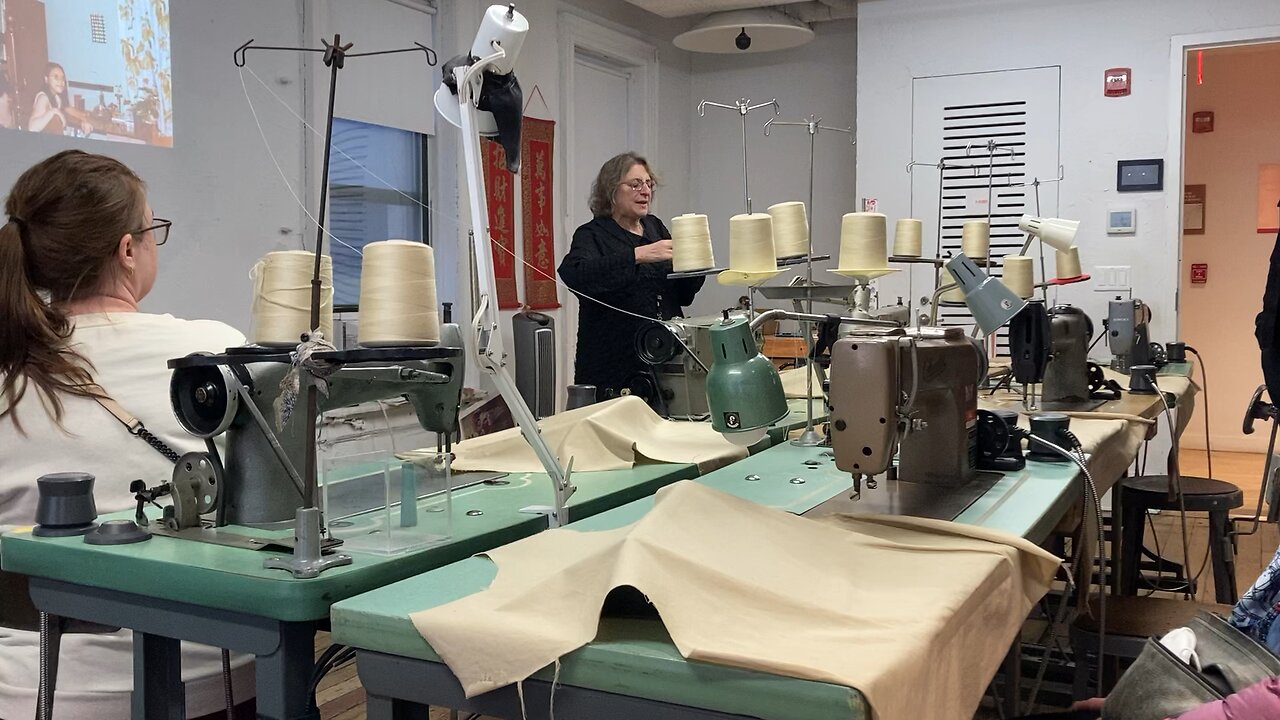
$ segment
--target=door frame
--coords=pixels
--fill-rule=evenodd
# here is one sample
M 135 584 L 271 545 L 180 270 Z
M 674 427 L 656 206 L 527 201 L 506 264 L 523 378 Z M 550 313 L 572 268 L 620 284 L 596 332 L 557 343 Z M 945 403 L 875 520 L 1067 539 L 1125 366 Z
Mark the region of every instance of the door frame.
M 575 171 L 576 165 L 574 154 L 575 63 L 580 54 L 588 54 L 594 63 L 602 63 L 628 77 L 628 116 L 639 118 L 629 149 L 650 157 L 656 147 L 658 119 L 658 50 L 656 45 L 597 20 L 572 12 L 562 11 L 557 16 L 560 75 L 560 123 L 559 134 L 561 146 L 558 196 L 562 198 L 559 240 L 556 244 L 557 262 L 567 254 L 574 229 L 586 219 L 580 214 L 582 198 L 575 196 L 575 188 L 581 187 Z M 562 310 L 557 353 L 557 368 L 563 368 L 564 385 L 572 383 L 578 321 L 578 300 L 576 295 L 566 289 Z M 557 392 L 557 411 L 563 410 L 566 397 Z
M 1184 151 L 1186 136 L 1186 56 L 1188 51 L 1280 41 L 1280 25 L 1274 25 L 1232 30 L 1178 35 L 1171 36 L 1169 68 L 1169 103 L 1166 160 L 1166 219 L 1168 226 L 1177 230 L 1177 256 L 1176 273 L 1173 279 L 1175 290 L 1175 332 L 1181 337 L 1180 295 L 1183 259 L 1183 216 Z

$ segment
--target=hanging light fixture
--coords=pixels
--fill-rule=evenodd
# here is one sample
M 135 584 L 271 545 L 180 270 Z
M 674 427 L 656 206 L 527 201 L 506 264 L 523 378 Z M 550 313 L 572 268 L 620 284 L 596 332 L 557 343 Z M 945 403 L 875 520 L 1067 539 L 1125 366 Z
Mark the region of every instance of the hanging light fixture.
M 808 25 L 777 10 L 762 8 L 716 13 L 708 16 L 692 28 L 674 38 L 675 46 L 686 51 L 729 54 L 766 52 L 796 47 L 810 41 L 814 36 L 814 31 Z

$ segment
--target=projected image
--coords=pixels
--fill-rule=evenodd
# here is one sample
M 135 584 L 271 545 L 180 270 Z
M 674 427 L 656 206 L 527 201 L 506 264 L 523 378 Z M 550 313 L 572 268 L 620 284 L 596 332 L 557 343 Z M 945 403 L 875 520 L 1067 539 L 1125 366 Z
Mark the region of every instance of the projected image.
M 169 0 L 0 0 L 0 128 L 168 147 L 173 143 L 169 13 Z

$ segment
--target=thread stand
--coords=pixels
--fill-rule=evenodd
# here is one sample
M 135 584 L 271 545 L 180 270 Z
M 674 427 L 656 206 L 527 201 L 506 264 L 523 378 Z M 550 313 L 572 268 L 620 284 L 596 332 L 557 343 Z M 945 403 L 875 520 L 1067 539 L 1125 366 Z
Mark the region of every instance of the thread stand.
M 246 66 L 248 50 L 262 50 L 304 53 L 321 53 L 323 63 L 330 69 L 325 128 L 325 139 L 318 211 L 315 216 L 317 227 L 315 247 L 314 269 L 311 284 L 310 328 L 315 332 L 320 326 L 321 284 L 321 262 L 323 251 L 325 229 L 323 225 L 328 196 L 334 112 L 339 71 L 348 59 L 412 52 L 424 52 L 428 66 L 435 66 L 438 59 L 435 52 L 421 43 L 415 43 L 414 47 L 358 53 L 349 52 L 354 43 L 342 43 L 340 34 L 334 34 L 332 43 L 321 38 L 322 47 L 256 46 L 252 38 L 233 51 L 233 62 L 238 67 Z M 299 522 L 311 515 L 305 511 L 316 509 L 315 500 L 318 483 L 316 461 L 316 431 L 318 407 L 317 389 L 311 378 L 307 377 L 300 385 L 305 398 L 307 446 L 303 478 L 302 506 L 297 517 Z M 301 548 L 306 542 L 295 545 L 295 564 L 283 568 L 292 570 L 295 577 L 311 577 L 326 568 L 338 563 L 314 563 Z M 317 510 L 316 527 L 320 537 L 328 533 L 325 525 Z
M 776 115 L 780 113 L 780 105 L 776 99 L 763 103 L 751 105 L 749 99 L 742 98 L 732 105 L 713 102 L 703 99 L 698 105 L 698 113 L 700 117 L 705 117 L 705 107 L 717 107 L 737 111 L 741 118 L 744 186 L 744 206 L 746 214 L 751 214 L 752 210 L 749 188 L 747 129 L 746 121 L 749 112 L 765 107 L 772 106 Z
M 777 121 L 775 117 L 767 120 L 763 128 L 763 133 L 767 138 L 773 126 L 790 127 L 804 127 L 809 135 L 809 178 L 807 211 L 809 216 L 808 251 L 803 260 L 806 266 L 805 287 L 813 287 L 812 268 L 813 261 L 829 259 L 830 255 L 814 259 L 813 252 L 813 232 L 815 175 L 815 156 L 816 136 L 822 131 L 844 133 L 850 135 L 850 146 L 856 145 L 856 136 L 852 127 L 841 128 L 822 125 L 821 119 L 812 114 L 803 121 Z M 813 337 L 813 323 L 803 322 L 806 343 L 810 348 L 810 357 L 806 365 L 807 371 L 806 426 L 800 437 L 792 441 L 792 445 L 808 447 L 822 445 L 825 439 L 814 429 L 812 393 L 813 373 L 808 364 L 816 360 L 812 357 Z M 812 315 L 812 297 L 806 299 L 805 312 Z

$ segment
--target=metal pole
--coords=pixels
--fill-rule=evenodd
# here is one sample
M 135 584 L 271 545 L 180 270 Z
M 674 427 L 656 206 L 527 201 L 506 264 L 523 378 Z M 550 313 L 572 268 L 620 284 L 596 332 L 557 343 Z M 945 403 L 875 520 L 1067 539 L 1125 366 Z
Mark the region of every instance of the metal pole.
M 749 189 L 748 158 L 747 135 L 747 116 L 744 102 L 741 114 L 744 183 L 744 197 L 745 211 L 748 215 L 752 213 L 752 204 Z
M 326 127 L 319 204 L 317 215 L 317 234 L 311 291 L 310 327 L 312 331 L 318 330 L 320 326 L 321 286 L 321 263 L 323 251 L 325 215 L 327 202 L 334 113 L 338 72 L 343 64 L 343 54 L 347 48 L 341 46 L 340 35 L 335 34 L 333 44 L 324 57 L 331 71 L 326 120 Z M 304 485 L 303 502 L 305 508 L 315 507 L 315 495 L 318 483 L 316 461 L 313 443 L 316 432 L 318 405 L 318 396 L 313 383 L 305 381 L 303 390 L 306 395 L 306 436 L 309 440 L 308 445 L 312 449 L 306 453 L 304 469 Z

